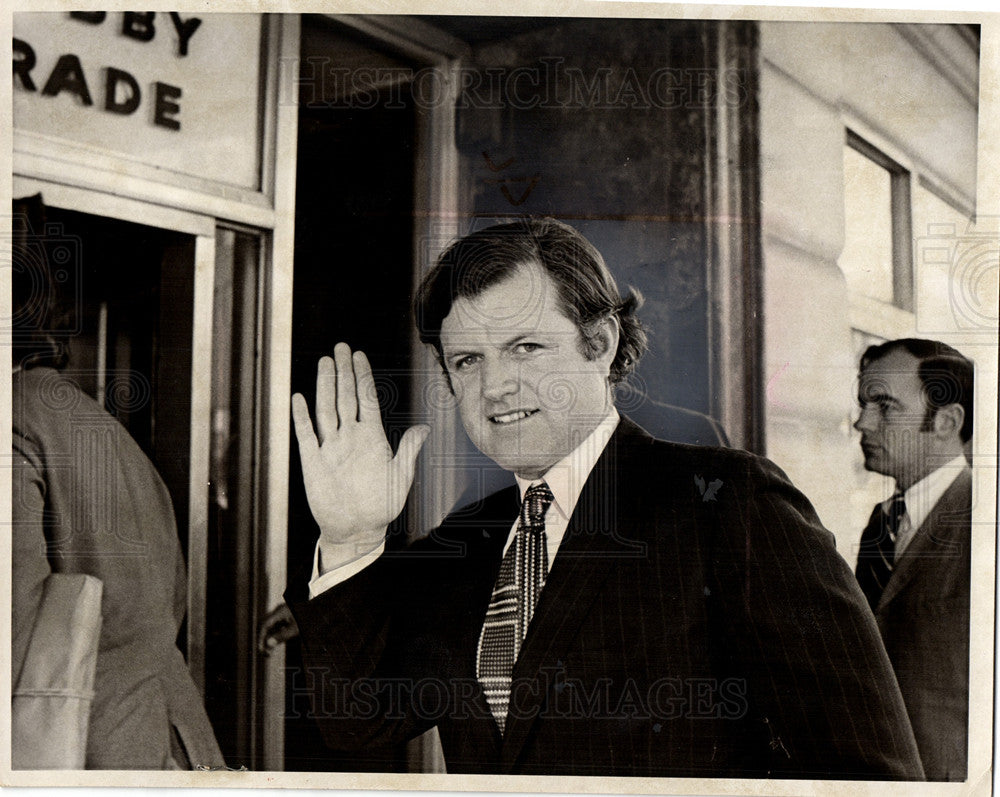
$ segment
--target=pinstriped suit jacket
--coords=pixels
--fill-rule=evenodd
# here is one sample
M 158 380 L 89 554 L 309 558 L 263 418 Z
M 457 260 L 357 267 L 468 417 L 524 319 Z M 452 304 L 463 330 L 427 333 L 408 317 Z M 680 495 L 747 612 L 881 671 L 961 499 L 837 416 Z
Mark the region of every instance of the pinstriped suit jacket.
M 548 579 L 513 674 L 511 710 L 502 736 L 475 678 L 476 645 L 507 535 L 518 510 L 517 489 L 503 491 L 452 515 L 427 538 L 406 549 L 390 548 L 373 566 L 309 602 L 305 580 L 292 584 L 286 596 L 299 622 L 317 718 L 329 745 L 341 751 L 398 742 L 437 724 L 449 772 L 569 775 L 851 778 L 921 778 L 922 772 L 909 722 L 872 614 L 854 578 L 807 501 L 772 463 L 744 452 L 657 442 L 624 417 L 585 485 Z

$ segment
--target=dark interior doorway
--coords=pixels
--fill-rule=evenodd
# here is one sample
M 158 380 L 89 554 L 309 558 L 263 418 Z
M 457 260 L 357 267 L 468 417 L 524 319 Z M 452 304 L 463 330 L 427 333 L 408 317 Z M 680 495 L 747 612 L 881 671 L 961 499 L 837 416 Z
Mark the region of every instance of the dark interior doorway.
M 52 246 L 55 275 L 65 300 L 71 304 L 76 323 L 70 341 L 70 360 L 64 372 L 124 425 L 155 465 L 171 494 L 183 548 L 187 546 L 190 448 L 191 342 L 193 319 L 194 236 L 81 212 L 45 207 L 46 238 Z
M 372 363 L 390 442 L 395 444 L 410 420 L 412 322 L 410 308 L 414 244 L 414 189 L 416 118 L 407 65 L 355 34 L 322 17 L 304 15 L 302 26 L 291 377 L 292 389 L 314 400 L 316 362 L 341 340 L 366 353 Z M 325 747 L 304 699 L 305 683 L 299 646 L 293 639 L 286 648 L 285 770 L 294 771 L 406 771 L 405 747 L 348 756 L 338 756 Z M 318 533 L 305 497 L 294 436 L 289 462 L 289 578 L 309 569 Z M 371 81 L 357 82 L 361 73 L 375 76 Z

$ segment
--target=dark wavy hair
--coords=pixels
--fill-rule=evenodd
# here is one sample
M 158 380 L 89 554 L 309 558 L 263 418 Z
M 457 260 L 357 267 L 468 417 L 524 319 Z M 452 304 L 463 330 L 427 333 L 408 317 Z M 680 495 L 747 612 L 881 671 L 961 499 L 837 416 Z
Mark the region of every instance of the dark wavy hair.
M 919 361 L 917 371 L 927 406 L 923 424 L 923 431 L 929 431 L 937 410 L 955 402 L 964 408 L 964 418 L 959 435 L 963 443 L 971 439 L 973 428 L 973 399 L 974 363 L 951 346 L 938 341 L 914 338 L 903 338 L 868 347 L 861 358 L 860 367 L 861 372 L 871 363 L 884 357 L 894 351 L 904 350 Z
M 527 219 L 491 226 L 472 233 L 451 244 L 420 284 L 414 303 L 414 314 L 421 341 L 434 347 L 445 375 L 451 380 L 443 357 L 440 336 L 442 323 L 456 298 L 472 298 L 505 279 L 524 263 L 539 264 L 555 283 L 560 309 L 578 327 L 583 355 L 592 358 L 598 353 L 600 324 L 607 319 L 616 319 L 620 330 L 618 348 L 610 368 L 609 381 L 615 385 L 633 371 L 648 347 L 647 334 L 636 313 L 643 301 L 640 293 L 630 287 L 624 299 L 598 250 L 577 229 L 551 218 Z
M 69 358 L 68 340 L 60 331 L 70 328 L 70 315 L 63 304 L 50 267 L 49 249 L 45 237 L 45 211 L 41 195 L 37 195 L 13 200 L 13 233 L 11 257 L 12 319 L 13 334 L 12 347 L 13 365 L 28 368 L 39 366 L 64 368 Z

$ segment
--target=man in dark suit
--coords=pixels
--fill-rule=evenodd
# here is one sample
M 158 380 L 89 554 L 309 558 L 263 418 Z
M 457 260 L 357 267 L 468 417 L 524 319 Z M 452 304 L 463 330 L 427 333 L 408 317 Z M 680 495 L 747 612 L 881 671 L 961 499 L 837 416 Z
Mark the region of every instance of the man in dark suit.
M 966 780 L 967 768 L 970 600 L 971 472 L 964 450 L 972 434 L 973 363 L 950 346 L 931 340 L 901 339 L 870 347 L 862 357 L 859 378 L 860 415 L 854 427 L 860 431 L 866 469 L 894 478 L 897 492 L 875 508 L 861 539 L 856 574 L 875 615 L 910 717 L 928 780 Z
M 487 456 L 516 475 L 517 485 L 452 514 L 430 536 L 406 548 L 384 530 L 403 507 L 426 426 L 407 430 L 394 457 L 382 431 L 368 360 L 342 343 L 318 365 L 315 433 L 302 395 L 292 402 L 309 503 L 321 530 L 311 581 L 293 581 L 286 595 L 301 630 L 314 711 L 330 746 L 342 750 L 392 744 L 437 725 L 449 772 L 572 775 L 921 778 L 922 772 L 901 698 L 865 598 L 808 502 L 772 463 L 744 452 L 670 444 L 653 438 L 615 410 L 613 386 L 630 372 L 646 347 L 634 293 L 623 299 L 598 252 L 571 227 L 546 219 L 487 228 L 454 243 L 422 284 L 415 307 L 422 340 L 435 348 L 470 439 Z

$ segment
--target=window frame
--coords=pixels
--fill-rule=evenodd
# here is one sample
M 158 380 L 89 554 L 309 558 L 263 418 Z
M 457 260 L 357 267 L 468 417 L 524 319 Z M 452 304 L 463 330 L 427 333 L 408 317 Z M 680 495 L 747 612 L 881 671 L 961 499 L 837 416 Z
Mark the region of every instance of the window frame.
M 908 313 L 914 313 L 914 288 L 911 179 L 911 170 L 898 162 L 852 129 L 849 125 L 845 129 L 845 145 L 887 171 L 890 177 L 890 201 L 892 268 L 892 305 Z

